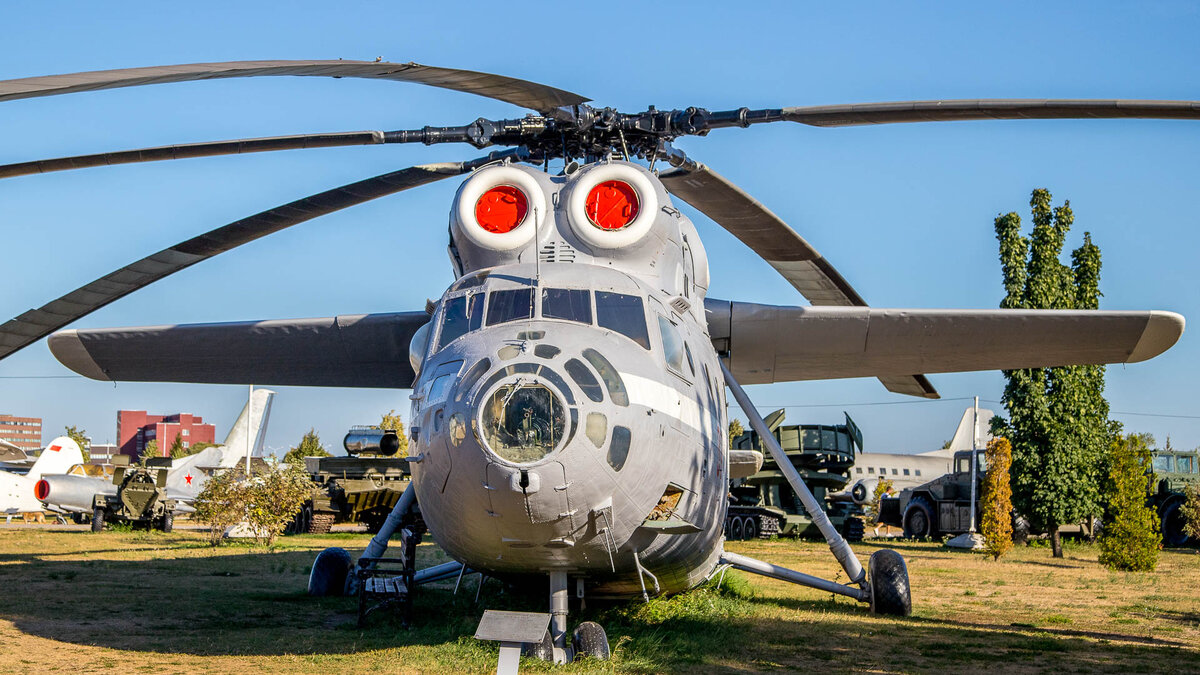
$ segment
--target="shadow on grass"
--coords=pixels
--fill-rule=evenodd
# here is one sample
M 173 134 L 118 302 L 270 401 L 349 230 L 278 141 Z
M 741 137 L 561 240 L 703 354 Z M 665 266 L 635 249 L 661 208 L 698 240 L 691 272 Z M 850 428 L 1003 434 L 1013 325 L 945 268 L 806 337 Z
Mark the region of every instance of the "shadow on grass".
M 450 592 L 453 582 L 427 588 L 418 596 L 414 629 L 402 630 L 396 616 L 377 616 L 362 630 L 356 629 L 356 601 L 352 598 L 310 598 L 303 592 L 315 550 L 262 550 L 240 547 L 198 554 L 195 540 L 177 541 L 164 537 L 139 560 L 62 560 L 60 555 L 0 554 L 0 587 L 21 591 L 0 594 L 0 616 L 25 633 L 56 641 L 137 651 L 197 655 L 351 654 L 407 646 L 430 646 L 435 660 L 445 651 L 469 651 L 485 662 L 495 645 L 480 645 L 471 638 L 484 608 L 546 612 L 545 594 L 518 592 L 492 579 L 485 585 L 479 605 L 475 605 L 476 580 L 466 579 L 457 597 Z M 1159 639 L 1051 628 L 973 624 L 927 618 L 900 619 L 871 617 L 865 607 L 847 602 L 780 597 L 755 597 L 748 584 L 728 579 L 724 589 L 706 587 L 670 598 L 571 607 L 570 624 L 594 619 L 607 629 L 620 669 L 649 672 L 722 669 L 765 670 L 825 666 L 840 670 L 908 671 L 935 668 L 974 669 L 1020 660 L 1068 670 L 1133 669 L 1175 658 L 1178 644 Z M 119 543 L 138 544 L 125 535 L 99 536 L 77 554 L 87 557 L 111 551 L 129 551 Z M 423 566 L 445 560 L 445 555 L 429 544 L 418 549 Z M 164 549 L 187 557 L 163 557 Z M 347 545 L 366 544 L 366 536 Z

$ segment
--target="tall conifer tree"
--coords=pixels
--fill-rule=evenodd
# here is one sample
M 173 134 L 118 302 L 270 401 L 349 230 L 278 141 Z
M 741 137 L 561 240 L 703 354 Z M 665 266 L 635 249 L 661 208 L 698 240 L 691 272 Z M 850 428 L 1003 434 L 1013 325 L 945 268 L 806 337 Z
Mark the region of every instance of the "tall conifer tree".
M 1050 533 L 1054 557 L 1062 557 L 1059 526 L 1088 521 L 1101 511 L 1100 485 L 1109 435 L 1108 406 L 1103 396 L 1104 366 L 1079 366 L 1005 371 L 1006 384 L 1003 400 L 1010 417 L 993 419 L 993 434 L 1009 437 L 1013 447 L 1012 483 L 1014 507 L 1036 527 Z M 1068 201 L 1053 209 L 1050 191 L 1038 188 L 1031 196 L 1033 231 L 1028 239 L 1021 234 L 1021 217 L 1013 211 L 994 219 L 1005 291 L 1002 308 L 1045 309 L 1097 309 L 1099 304 L 1100 252 L 1087 232 L 1082 245 L 1072 253 L 1070 267 L 1059 260 L 1074 217 Z

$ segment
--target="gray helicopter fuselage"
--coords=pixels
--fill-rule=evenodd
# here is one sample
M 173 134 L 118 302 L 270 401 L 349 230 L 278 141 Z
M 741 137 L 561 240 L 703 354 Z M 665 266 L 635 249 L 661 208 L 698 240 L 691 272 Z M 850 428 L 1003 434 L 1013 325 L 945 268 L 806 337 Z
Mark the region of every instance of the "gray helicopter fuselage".
M 707 577 L 720 557 L 728 480 L 726 415 L 719 361 L 708 336 L 703 307 L 708 265 L 692 224 L 674 208 L 659 182 L 647 171 L 631 163 L 594 164 L 569 176 L 550 176 L 523 166 L 484 167 L 462 185 L 451 219 L 451 256 L 460 277 L 440 299 L 429 324 L 413 342 L 418 376 L 413 386 L 410 434 L 414 489 L 430 534 L 445 551 L 474 570 L 511 575 L 560 571 L 587 579 L 592 595 L 640 594 L 642 584 L 666 592 L 688 589 Z M 522 241 L 511 249 L 503 239 L 473 237 L 473 211 L 458 207 L 492 184 L 517 185 L 531 201 Z M 611 178 L 630 182 L 639 192 L 640 215 L 653 208 L 649 216 L 613 233 L 578 219 L 579 192 Z

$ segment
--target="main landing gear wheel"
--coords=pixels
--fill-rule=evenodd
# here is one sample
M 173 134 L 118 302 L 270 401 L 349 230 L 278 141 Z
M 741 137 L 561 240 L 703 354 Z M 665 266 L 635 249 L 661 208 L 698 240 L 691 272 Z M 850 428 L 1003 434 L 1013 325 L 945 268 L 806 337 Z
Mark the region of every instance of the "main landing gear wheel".
M 310 574 L 308 585 L 308 595 L 313 596 L 340 596 L 344 594 L 348 574 L 352 566 L 352 560 L 350 555 L 345 549 L 334 547 L 323 550 L 314 561 Z
M 905 511 L 903 521 L 904 537 L 909 538 L 927 538 L 933 535 L 933 522 L 932 509 L 925 498 L 917 497 L 911 501 Z
M 587 620 L 576 627 L 573 634 L 573 645 L 576 659 L 583 655 L 601 660 L 608 660 L 611 655 L 610 647 L 605 631 L 601 625 Z
M 96 507 L 94 510 L 91 525 L 91 531 L 95 533 L 101 532 L 103 530 L 105 513 L 104 509 L 100 507 Z
M 911 616 L 911 598 L 908 574 L 905 562 L 901 555 L 894 550 L 882 549 L 871 555 L 868 566 L 868 579 L 871 591 L 871 600 L 870 604 L 872 613 L 899 616 Z

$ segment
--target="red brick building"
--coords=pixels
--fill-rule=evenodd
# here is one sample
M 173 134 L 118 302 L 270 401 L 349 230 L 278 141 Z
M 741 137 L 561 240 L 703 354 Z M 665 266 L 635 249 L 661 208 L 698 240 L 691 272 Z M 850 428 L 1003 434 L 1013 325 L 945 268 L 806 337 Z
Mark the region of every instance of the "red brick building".
M 27 452 L 36 451 L 42 449 L 42 418 L 20 417 L 0 414 L 0 439 L 9 442 Z
M 185 448 L 200 442 L 211 443 L 215 442 L 215 425 L 204 423 L 202 417 L 186 413 L 170 415 L 151 415 L 144 411 L 120 410 L 118 414 L 117 433 L 119 453 L 135 458 L 140 457 L 144 449 L 151 441 L 157 440 L 158 456 L 169 456 L 171 448 L 177 437 L 182 437 L 182 443 Z

